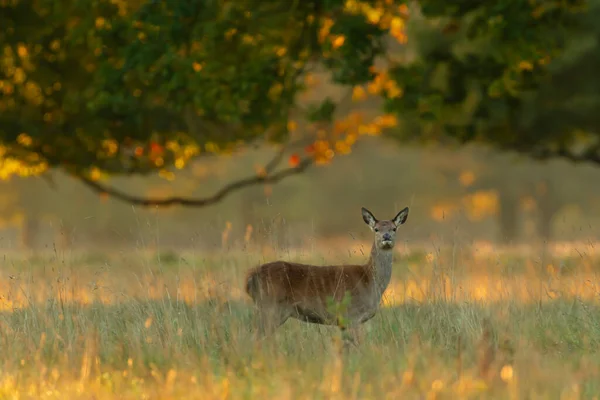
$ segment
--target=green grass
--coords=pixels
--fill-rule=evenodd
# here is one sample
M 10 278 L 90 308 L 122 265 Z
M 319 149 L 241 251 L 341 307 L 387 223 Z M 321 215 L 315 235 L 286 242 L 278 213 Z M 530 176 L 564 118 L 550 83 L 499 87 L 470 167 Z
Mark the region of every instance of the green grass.
M 340 333 L 334 328 L 289 321 L 259 349 L 252 339 L 253 308 L 239 290 L 245 270 L 259 260 L 260 256 L 234 252 L 217 256 L 181 254 L 125 255 L 81 254 L 65 259 L 54 257 L 6 260 L 0 279 L 2 309 L 0 316 L 0 398 L 132 398 L 328 399 L 335 398 L 379 399 L 462 398 L 593 398 L 600 395 L 600 303 L 593 291 L 578 297 L 569 284 L 588 287 L 594 259 L 567 274 L 551 276 L 559 294 L 550 297 L 538 288 L 548 280 L 547 271 L 526 267 L 531 260 L 510 256 L 513 264 L 523 266 L 516 275 L 508 275 L 492 261 L 482 263 L 464 255 L 453 263 L 444 255 L 427 264 L 426 255 L 403 259 L 395 267 L 393 287 L 407 288 L 410 283 L 448 279 L 449 270 L 456 269 L 453 288 L 476 289 L 484 279 L 505 283 L 508 296 L 493 296 L 493 284 L 486 290 L 487 296 L 476 301 L 463 294 L 442 295 L 432 283 L 417 302 L 401 292 L 395 305 L 383 308 L 375 318 L 363 325 L 359 346 L 346 354 L 340 352 Z M 523 286 L 536 288 L 528 297 L 511 293 L 529 293 Z M 424 267 L 410 273 L 420 263 Z

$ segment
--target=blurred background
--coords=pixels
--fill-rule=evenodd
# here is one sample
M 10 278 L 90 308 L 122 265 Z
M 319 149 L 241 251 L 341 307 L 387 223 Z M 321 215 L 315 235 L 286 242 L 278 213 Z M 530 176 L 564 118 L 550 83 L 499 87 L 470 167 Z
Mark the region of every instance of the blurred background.
M 429 149 L 402 146 L 382 138 L 368 138 L 356 145 L 352 154 L 341 156 L 328 166 L 312 170 L 274 185 L 251 187 L 233 194 L 218 204 L 204 208 L 147 208 L 132 206 L 118 200 L 102 198 L 71 177 L 61 173 L 53 173 L 53 186 L 41 178 L 15 178 L 2 183 L 2 246 L 6 248 L 52 249 L 54 245 L 93 248 L 149 247 L 219 249 L 223 244 L 223 232 L 229 232 L 226 243 L 242 246 L 249 242 L 282 247 L 306 245 L 321 238 L 337 239 L 368 238 L 370 232 L 361 219 L 360 206 L 368 207 L 379 218 L 390 218 L 405 205 L 410 207 L 410 223 L 403 228 L 401 240 L 425 245 L 433 241 L 450 243 L 458 238 L 463 244 L 484 241 L 495 243 L 538 243 L 544 240 L 563 241 L 596 241 L 600 211 L 600 171 L 592 166 L 579 166 L 557 160 L 541 165 L 533 161 L 475 147 L 455 151 L 437 147 Z M 178 194 L 200 196 L 218 190 L 223 182 L 243 177 L 261 160 L 273 152 L 265 149 L 247 155 L 220 157 L 210 161 L 195 161 L 171 183 L 159 178 L 114 178 L 114 187 L 156 197 Z
M 412 210 L 401 240 L 408 244 L 489 242 L 496 245 L 597 240 L 600 214 L 599 81 L 598 1 L 503 1 L 496 4 L 386 1 L 272 2 L 263 5 L 233 2 L 58 1 L 0 1 L 2 33 L 0 37 L 0 141 L 2 145 L 0 196 L 0 246 L 6 249 L 39 250 L 59 248 L 126 248 L 221 249 L 225 246 L 272 246 L 278 249 L 370 237 L 358 210 L 365 205 L 379 218 L 389 218 L 406 205 Z M 230 183 L 250 177 L 267 178 L 229 193 L 222 200 L 204 207 L 137 205 L 107 193 L 102 187 L 147 199 L 206 198 Z M 279 170 L 299 170 L 275 182 L 268 178 Z

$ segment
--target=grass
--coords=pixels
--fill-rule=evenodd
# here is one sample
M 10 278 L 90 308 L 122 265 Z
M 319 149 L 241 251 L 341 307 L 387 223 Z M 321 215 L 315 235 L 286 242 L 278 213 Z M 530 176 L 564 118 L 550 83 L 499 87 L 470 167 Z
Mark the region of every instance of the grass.
M 363 326 L 360 346 L 345 356 L 339 352 L 341 342 L 337 329 L 289 321 L 266 346 L 257 349 L 252 339 L 252 307 L 241 290 L 245 270 L 256 263 L 278 256 L 317 263 L 353 261 L 362 258 L 360 245 L 350 251 L 317 249 L 273 254 L 231 249 L 213 254 L 160 252 L 53 254 L 28 257 L 18 254 L 5 255 L 0 277 L 0 398 L 151 399 L 185 398 L 204 399 L 313 399 L 530 398 L 567 399 L 600 397 L 600 309 L 597 274 L 600 258 L 589 247 L 571 246 L 571 251 L 527 252 L 513 250 L 456 248 L 402 250 L 380 313 Z

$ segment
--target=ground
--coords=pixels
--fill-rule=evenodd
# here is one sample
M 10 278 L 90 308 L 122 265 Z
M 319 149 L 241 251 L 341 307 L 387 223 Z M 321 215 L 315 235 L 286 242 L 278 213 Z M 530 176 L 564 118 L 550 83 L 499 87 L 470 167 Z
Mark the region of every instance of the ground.
M 340 333 L 334 328 L 288 321 L 271 341 L 259 349 L 252 340 L 252 307 L 242 290 L 245 271 L 253 265 L 277 257 L 321 264 L 362 260 L 365 244 L 349 244 L 275 253 L 256 250 L 226 249 L 214 252 L 135 250 L 117 253 L 74 252 L 27 255 L 4 251 L 0 273 L 0 399 L 114 399 L 176 399 L 291 399 L 550 398 L 572 399 L 600 397 L 600 322 L 599 285 L 600 258 L 593 244 L 563 244 L 544 249 L 531 247 L 501 248 L 484 244 L 437 246 L 431 244 L 398 246 L 392 281 L 379 314 L 364 325 L 359 346 L 346 354 L 340 353 Z

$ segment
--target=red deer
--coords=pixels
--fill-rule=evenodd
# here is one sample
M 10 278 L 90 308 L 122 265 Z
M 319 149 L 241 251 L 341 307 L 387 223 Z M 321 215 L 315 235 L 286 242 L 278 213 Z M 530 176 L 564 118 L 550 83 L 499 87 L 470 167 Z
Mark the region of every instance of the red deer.
M 374 317 L 379 308 L 382 296 L 391 279 L 393 256 L 397 228 L 406 222 L 409 211 L 408 207 L 402 210 L 391 220 L 378 221 L 369 210 L 362 208 L 362 218 L 375 234 L 369 259 L 362 265 L 319 266 L 280 261 L 269 262 L 254 268 L 247 274 L 246 291 L 257 307 L 259 320 L 259 335 L 263 337 L 271 333 L 291 317 L 306 322 L 327 325 L 337 325 L 345 333 L 347 328 L 354 328 Z M 331 305 L 340 305 L 348 293 L 350 295 L 341 319 L 339 312 L 332 311 Z

